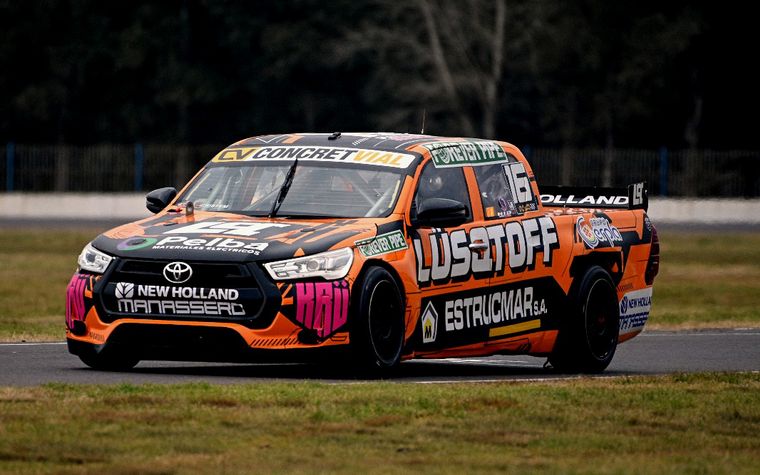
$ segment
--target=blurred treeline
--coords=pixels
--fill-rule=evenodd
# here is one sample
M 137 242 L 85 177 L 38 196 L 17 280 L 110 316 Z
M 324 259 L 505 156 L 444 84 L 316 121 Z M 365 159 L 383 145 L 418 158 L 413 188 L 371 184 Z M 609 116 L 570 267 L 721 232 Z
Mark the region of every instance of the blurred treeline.
M 759 109 L 756 18 L 738 3 L 718 2 L 599 0 L 534 1 L 438 0 L 309 0 L 241 2 L 215 0 L 155 1 L 52 0 L 0 1 L 0 142 L 77 144 L 151 142 L 199 144 L 230 142 L 253 134 L 296 131 L 369 130 L 420 131 L 424 112 L 427 133 L 495 137 L 523 145 L 565 147 L 759 148 L 755 111 Z

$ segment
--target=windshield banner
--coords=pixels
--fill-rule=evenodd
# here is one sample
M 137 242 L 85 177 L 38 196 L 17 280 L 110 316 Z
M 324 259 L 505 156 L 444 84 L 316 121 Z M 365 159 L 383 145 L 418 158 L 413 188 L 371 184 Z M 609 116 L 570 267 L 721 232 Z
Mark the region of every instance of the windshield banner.
M 331 147 L 297 146 L 243 146 L 241 147 L 230 147 L 222 151 L 214 157 L 213 162 L 230 162 L 276 160 L 299 160 L 345 162 L 406 169 L 415 161 L 415 155 L 409 154 L 385 151 L 362 149 Z

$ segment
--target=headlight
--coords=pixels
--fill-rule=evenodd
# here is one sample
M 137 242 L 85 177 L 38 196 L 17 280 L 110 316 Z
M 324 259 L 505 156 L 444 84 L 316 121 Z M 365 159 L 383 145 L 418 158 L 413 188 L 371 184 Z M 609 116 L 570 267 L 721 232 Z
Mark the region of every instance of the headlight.
M 351 248 L 345 248 L 337 250 L 325 252 L 309 256 L 296 258 L 273 262 L 265 264 L 265 267 L 273 279 L 278 280 L 283 280 L 307 278 L 312 277 L 321 277 L 327 280 L 333 280 L 345 277 L 351 267 L 353 260 L 353 252 Z
M 113 257 L 106 254 L 94 248 L 90 242 L 84 248 L 78 258 L 78 264 L 81 270 L 87 271 L 100 274 L 104 273 L 113 258 Z

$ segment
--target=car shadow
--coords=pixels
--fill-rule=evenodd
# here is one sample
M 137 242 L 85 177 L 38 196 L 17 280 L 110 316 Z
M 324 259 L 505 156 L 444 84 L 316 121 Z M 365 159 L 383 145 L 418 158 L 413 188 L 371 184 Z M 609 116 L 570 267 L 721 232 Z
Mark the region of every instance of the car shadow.
M 405 362 L 392 372 L 383 374 L 373 374 L 361 373 L 334 365 L 298 364 L 234 364 L 200 363 L 143 362 L 129 373 L 149 375 L 208 377 L 214 379 L 240 379 L 240 382 L 260 380 L 277 380 L 281 381 L 304 380 L 332 382 L 370 381 L 425 382 L 471 381 L 502 379 L 541 379 L 564 378 L 569 376 L 543 367 L 542 360 L 537 359 L 535 365 L 494 362 L 485 360 L 481 363 L 470 360 L 466 363 L 443 360 L 421 360 Z M 603 373 L 607 376 L 621 375 L 621 372 Z

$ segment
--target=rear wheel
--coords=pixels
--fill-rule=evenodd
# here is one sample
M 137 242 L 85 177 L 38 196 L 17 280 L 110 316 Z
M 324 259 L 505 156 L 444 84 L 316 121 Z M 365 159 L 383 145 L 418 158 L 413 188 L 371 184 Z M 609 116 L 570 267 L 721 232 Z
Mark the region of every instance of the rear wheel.
M 350 340 L 356 366 L 360 369 L 372 372 L 383 372 L 396 367 L 400 361 L 404 336 L 404 302 L 399 287 L 389 272 L 382 268 L 373 266 L 366 271 L 360 285 L 354 288 L 357 299 L 352 318 Z
M 559 336 L 553 352 L 549 358 L 549 362 L 556 370 L 564 372 L 582 372 L 597 373 L 603 371 L 611 362 L 617 346 L 619 333 L 619 313 L 616 289 L 608 272 L 599 266 L 593 266 L 586 271 L 572 297 L 572 312 L 561 327 Z
M 132 369 L 139 363 L 139 359 L 119 352 L 112 351 L 106 348 L 98 353 L 94 348 L 90 348 L 79 353 L 78 356 L 82 362 L 93 369 L 105 371 L 124 371 Z

